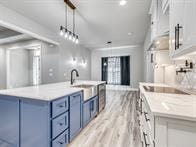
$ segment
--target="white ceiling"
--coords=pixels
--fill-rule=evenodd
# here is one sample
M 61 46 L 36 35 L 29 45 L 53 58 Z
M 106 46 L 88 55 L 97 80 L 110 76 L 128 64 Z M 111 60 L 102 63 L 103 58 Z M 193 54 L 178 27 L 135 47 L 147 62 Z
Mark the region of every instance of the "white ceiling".
M 17 42 L 20 41 L 30 40 L 33 39 L 32 37 L 26 34 L 23 34 L 13 30 L 7 28 L 2 26 L 0 26 L 0 45 L 11 43 Z
M 21 33 L 11 30 L 2 26 L 0 26 L 0 39 L 3 39 L 14 36 L 21 35 Z
M 111 40 L 113 42 L 112 46 L 117 46 L 134 45 L 143 44 L 146 32 L 149 25 L 149 17 L 148 12 L 150 4 L 150 0 L 128 0 L 127 5 L 123 6 L 118 5 L 119 0 L 71 0 L 76 5 L 77 9 L 76 24 L 76 30 L 80 37 L 81 44 L 90 49 L 102 48 L 107 46 L 106 42 Z M 12 9 L 44 26 L 53 31 L 58 35 L 59 31 L 59 26 L 64 23 L 64 4 L 63 0 L 0 0 L 0 2 L 7 7 Z M 69 18 L 69 26 L 71 30 L 72 17 L 70 11 Z M 134 33 L 130 36 L 128 36 L 129 31 Z

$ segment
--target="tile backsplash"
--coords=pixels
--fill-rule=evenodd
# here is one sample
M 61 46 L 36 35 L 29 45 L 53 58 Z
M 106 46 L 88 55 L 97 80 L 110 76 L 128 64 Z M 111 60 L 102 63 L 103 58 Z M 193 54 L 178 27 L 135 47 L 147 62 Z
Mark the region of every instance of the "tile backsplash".
M 193 63 L 193 70 L 192 68 L 189 72 L 185 73 L 178 73 L 176 76 L 176 80 L 175 80 L 177 85 L 181 86 L 182 88 L 194 90 L 195 92 L 196 88 L 196 62 L 195 62 L 196 60 L 191 60 Z M 178 64 L 180 63 L 176 63 L 176 66 L 180 65 Z

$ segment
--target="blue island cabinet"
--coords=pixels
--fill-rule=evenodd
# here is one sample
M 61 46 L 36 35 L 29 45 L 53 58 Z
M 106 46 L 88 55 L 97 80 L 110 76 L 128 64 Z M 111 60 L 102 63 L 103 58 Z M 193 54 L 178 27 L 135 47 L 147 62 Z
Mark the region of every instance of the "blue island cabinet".
M 77 94 L 70 96 L 70 128 L 69 126 L 70 130 L 70 141 L 72 141 L 75 136 L 81 131 L 82 127 L 82 95 L 78 93 L 79 94 Z
M 83 104 L 83 127 L 84 127 L 97 115 L 98 111 L 98 97 L 96 96 L 92 98 L 87 101 L 86 100 Z
M 1 99 L 2 96 L 0 96 L 0 147 L 20 147 L 19 144 L 19 110 L 19 101 L 18 99 L 14 99 L 11 97 L 7 96 L 6 99 Z
M 65 147 L 69 143 L 70 127 L 69 123 L 70 119 L 70 115 L 72 115 L 73 108 L 76 108 L 75 103 L 78 107 L 80 105 L 76 102 L 79 102 L 81 106 L 82 92 L 74 93 L 73 96 L 77 95 L 74 103 L 70 100 L 72 99 L 72 95 L 62 97 L 57 99 L 53 101 L 44 101 L 26 98 L 22 98 L 7 96 L 0 95 L 0 147 Z M 77 125 L 74 121 L 74 126 Z M 68 104 L 71 102 L 72 105 Z M 81 117 L 80 115 L 76 117 Z

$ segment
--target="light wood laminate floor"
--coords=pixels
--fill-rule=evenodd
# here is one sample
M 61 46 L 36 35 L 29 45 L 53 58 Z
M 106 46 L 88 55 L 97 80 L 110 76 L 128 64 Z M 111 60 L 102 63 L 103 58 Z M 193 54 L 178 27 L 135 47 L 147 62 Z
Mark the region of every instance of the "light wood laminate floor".
M 68 147 L 140 147 L 139 138 L 139 132 L 136 120 L 136 97 L 135 92 L 126 91 L 108 90 L 107 91 L 107 100 L 105 109 L 93 120 L 86 126 L 83 130 L 72 142 Z

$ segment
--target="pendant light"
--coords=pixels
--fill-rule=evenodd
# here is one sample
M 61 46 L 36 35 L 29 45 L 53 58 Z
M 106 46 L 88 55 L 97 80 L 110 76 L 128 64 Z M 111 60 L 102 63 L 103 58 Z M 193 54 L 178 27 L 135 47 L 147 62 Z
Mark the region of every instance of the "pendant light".
M 75 43 L 78 44 L 79 42 L 79 38 L 77 34 Z
M 73 33 L 72 40 L 75 44 L 75 8 L 73 11 Z
M 63 36 L 64 34 L 63 30 L 63 26 L 60 26 L 60 36 Z
M 60 36 L 65 36 L 63 37 L 73 42 L 74 43 L 78 44 L 79 42 L 79 38 L 78 36 L 75 32 L 75 13 L 76 7 L 72 4 L 70 0 L 64 0 L 65 4 L 65 24 L 64 28 L 63 26 L 60 26 Z M 73 29 L 72 31 L 68 30 L 67 19 L 68 16 L 67 15 L 68 12 L 67 5 L 73 10 Z

